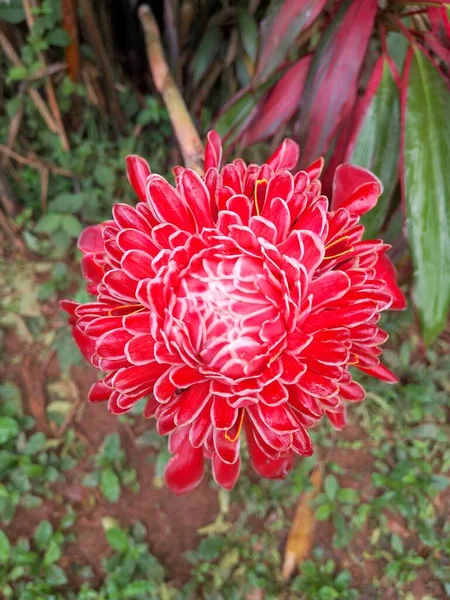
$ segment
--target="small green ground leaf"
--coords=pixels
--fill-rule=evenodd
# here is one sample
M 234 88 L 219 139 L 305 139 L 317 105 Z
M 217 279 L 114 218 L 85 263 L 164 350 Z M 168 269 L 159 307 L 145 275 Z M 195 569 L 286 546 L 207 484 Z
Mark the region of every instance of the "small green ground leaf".
M 100 484 L 101 490 L 104 496 L 108 501 L 113 502 L 117 502 L 120 496 L 120 484 L 119 479 L 116 473 L 110 468 L 107 468 L 102 471 Z
M 9 557 L 10 551 L 10 543 L 8 538 L 4 532 L 0 530 L 0 564 L 5 565 Z
M 430 344 L 444 328 L 447 322 L 450 303 L 450 173 L 448 166 L 450 151 L 450 92 L 440 74 L 429 59 L 416 47 L 411 54 L 405 111 L 404 170 L 404 191 L 407 213 L 407 228 L 414 268 L 414 300 L 417 307 L 425 344 Z
M 117 551 L 122 553 L 126 552 L 129 546 L 129 541 L 126 532 L 121 529 L 117 527 L 112 527 L 106 531 L 106 537 L 109 544 L 113 549 Z

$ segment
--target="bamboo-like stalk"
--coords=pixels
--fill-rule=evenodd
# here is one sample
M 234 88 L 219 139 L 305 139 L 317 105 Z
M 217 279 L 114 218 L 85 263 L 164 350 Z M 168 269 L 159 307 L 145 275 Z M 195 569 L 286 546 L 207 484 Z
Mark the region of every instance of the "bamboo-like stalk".
M 194 170 L 201 175 L 204 173 L 203 160 L 204 148 L 186 105 L 172 75 L 169 70 L 162 45 L 159 29 L 149 5 L 142 5 L 139 10 L 139 17 L 145 34 L 147 55 L 155 87 L 162 96 L 167 109 L 185 162 L 185 166 Z
M 79 40 L 77 22 L 77 0 L 61 0 L 62 23 L 65 30 L 71 39 L 71 43 L 65 50 L 65 55 L 67 67 L 67 73 L 72 82 L 78 82 L 80 78 L 80 57 Z

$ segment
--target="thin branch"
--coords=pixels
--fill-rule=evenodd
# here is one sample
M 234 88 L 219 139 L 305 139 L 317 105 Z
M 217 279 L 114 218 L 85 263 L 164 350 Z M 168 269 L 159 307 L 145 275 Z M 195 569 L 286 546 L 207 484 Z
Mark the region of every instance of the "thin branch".
M 80 57 L 79 40 L 77 22 L 77 0 L 61 0 L 62 23 L 64 29 L 71 38 L 71 43 L 65 50 L 65 55 L 69 78 L 74 82 L 78 82 L 80 78 Z
M 191 168 L 200 174 L 204 173 L 203 163 L 204 149 L 198 133 L 179 90 L 169 69 L 166 60 L 157 23 L 148 5 L 142 5 L 139 9 L 139 17 L 145 34 L 147 55 L 155 87 L 162 96 L 170 117 L 184 160 L 186 167 Z
M 72 178 L 74 176 L 72 172 L 68 170 L 46 162 L 39 158 L 31 158 L 25 157 L 16 152 L 4 145 L 0 143 L 0 152 L 7 155 L 14 160 L 20 164 L 24 164 L 31 167 L 39 169 L 48 168 L 50 172 L 59 175 Z

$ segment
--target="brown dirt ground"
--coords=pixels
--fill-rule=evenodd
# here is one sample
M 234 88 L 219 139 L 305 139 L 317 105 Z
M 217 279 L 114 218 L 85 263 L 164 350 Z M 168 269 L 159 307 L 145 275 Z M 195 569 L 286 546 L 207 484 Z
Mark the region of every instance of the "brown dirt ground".
M 199 540 L 198 529 L 214 521 L 218 513 L 217 493 L 209 484 L 210 477 L 206 477 L 196 491 L 178 498 L 164 487 L 158 489 L 153 486 L 154 469 L 148 460 L 155 450 L 134 445 L 134 432 L 111 415 L 102 404 L 83 404 L 90 386 L 97 376 L 93 367 L 74 367 L 72 375 L 78 389 L 82 407 L 72 424 L 88 448 L 88 456 L 73 470 L 66 475 L 66 481 L 56 486 L 54 499 L 44 502 L 38 509 L 28 510 L 19 509 L 13 521 L 7 528 L 8 535 L 13 538 L 30 534 L 40 521 L 45 518 L 55 521 L 65 513 L 66 504 L 71 503 L 77 511 L 78 518 L 74 527 L 77 542 L 70 545 L 61 563 L 73 585 L 77 585 L 76 565 L 90 564 L 94 571 L 96 584 L 102 580 L 100 561 L 109 551 L 102 527 L 102 518 L 106 516 L 116 518 L 124 526 L 140 520 L 146 525 L 150 550 L 167 569 L 171 581 L 177 587 L 189 580 L 190 566 L 184 556 L 185 551 L 197 548 Z M 58 378 L 59 370 L 55 356 L 49 360 L 39 345 L 25 346 L 12 332 L 7 333 L 5 347 L 6 362 L 0 368 L 0 377 L 14 381 L 21 388 L 29 412 L 36 417 L 39 428 L 50 433 L 45 417 L 45 381 Z M 119 503 L 111 504 L 103 500 L 99 494 L 82 486 L 81 482 L 85 473 L 89 471 L 89 456 L 95 454 L 106 435 L 118 430 L 130 464 L 137 470 L 141 490 L 136 494 L 123 489 Z M 330 546 L 334 531 L 331 522 L 319 522 L 316 528 L 314 542 L 325 549 L 325 558 L 333 558 L 341 568 L 348 568 L 353 575 L 352 585 L 360 591 L 364 600 L 397 600 L 396 591 L 388 585 L 381 592 L 374 592 L 371 583 L 373 576 L 383 577 L 383 564 L 362 560 L 362 555 L 367 546 L 368 528 L 363 529 L 354 539 L 349 549 L 337 551 Z M 358 488 L 367 500 L 373 493 L 370 483 L 373 459 L 368 452 L 334 448 L 327 453 L 326 460 L 336 462 L 346 469 L 346 474 L 340 477 L 341 485 Z M 442 591 L 430 578 L 430 574 L 424 571 L 410 587 L 415 599 L 431 593 L 436 598 L 443 598 Z M 341 435 L 350 442 L 362 438 L 362 431 L 351 423 Z M 391 528 L 408 542 L 408 532 L 398 519 L 391 518 Z M 280 534 L 280 552 L 287 535 L 287 531 Z M 255 530 L 264 527 L 264 523 L 258 523 Z

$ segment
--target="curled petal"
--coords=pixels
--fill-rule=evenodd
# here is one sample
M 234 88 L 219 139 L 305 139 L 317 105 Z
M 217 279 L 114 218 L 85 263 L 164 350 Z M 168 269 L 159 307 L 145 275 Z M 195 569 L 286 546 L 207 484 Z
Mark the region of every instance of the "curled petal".
M 151 173 L 151 170 L 146 160 L 137 155 L 130 155 L 126 157 L 126 169 L 128 180 L 141 201 L 146 201 L 146 182 Z

